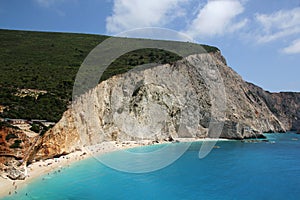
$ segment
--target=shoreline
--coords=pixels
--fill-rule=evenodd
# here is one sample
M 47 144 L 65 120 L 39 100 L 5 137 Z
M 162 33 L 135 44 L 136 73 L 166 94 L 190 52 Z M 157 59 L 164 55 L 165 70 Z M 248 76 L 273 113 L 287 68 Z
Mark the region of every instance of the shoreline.
M 151 140 L 131 141 L 117 142 L 113 141 L 109 142 L 103 142 L 100 144 L 85 147 L 81 150 L 70 153 L 64 156 L 58 158 L 54 158 L 36 162 L 31 164 L 27 166 L 27 170 L 28 174 L 25 180 L 12 180 L 6 177 L 0 176 L 0 199 L 10 195 L 17 193 L 19 189 L 21 189 L 32 182 L 36 179 L 40 177 L 48 174 L 57 170 L 61 170 L 68 167 L 76 162 L 90 158 L 95 154 L 100 155 L 116 151 L 128 149 L 137 147 L 154 145 L 159 144 L 169 144 L 177 142 L 190 142 L 219 141 L 233 141 L 235 140 L 225 139 L 203 138 L 199 139 L 193 138 L 176 138 L 173 142 L 165 141 L 161 141 L 156 143 Z

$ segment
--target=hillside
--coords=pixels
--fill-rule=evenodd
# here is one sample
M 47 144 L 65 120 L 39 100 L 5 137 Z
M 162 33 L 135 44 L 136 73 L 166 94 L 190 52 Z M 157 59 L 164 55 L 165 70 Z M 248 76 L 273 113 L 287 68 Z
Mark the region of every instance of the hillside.
M 0 37 L 2 45 L 0 49 L 0 107 L 1 117 L 36 119 L 44 119 L 57 122 L 55 126 L 46 132 L 39 132 L 38 126 L 35 134 L 27 134 L 13 127 L 9 127 L 5 124 L 0 126 L 2 155 L 0 163 L 10 163 L 0 166 L 13 179 L 24 179 L 25 165 L 38 160 L 56 157 L 67 154 L 88 145 L 109 141 L 123 142 L 144 139 L 148 139 L 153 142 L 168 141 L 181 137 L 186 138 L 211 138 L 218 137 L 242 140 L 248 138 L 264 138 L 263 132 L 283 132 L 300 129 L 300 93 L 270 93 L 255 85 L 246 82 L 233 70 L 228 66 L 220 51 L 216 47 L 204 46 L 208 53 L 193 48 L 201 45 L 181 42 L 155 41 L 159 43 L 166 43 L 177 47 L 181 52 L 184 58 L 169 52 L 157 49 L 143 49 L 125 54 L 114 61 L 104 73 L 101 83 L 92 86 L 90 91 L 80 96 L 68 110 L 67 107 L 71 100 L 73 84 L 77 72 L 82 62 L 89 52 L 99 43 L 108 37 L 104 36 L 76 34 L 31 32 L 0 30 Z M 136 66 L 154 62 L 159 64 L 144 68 Z M 117 38 L 122 42 L 139 42 L 128 38 Z M 222 107 L 213 106 L 218 102 Z
M 76 74 L 81 64 L 90 51 L 109 36 L 82 34 L 41 32 L 0 30 L 0 61 L 0 117 L 7 118 L 42 119 L 57 122 L 60 118 L 72 99 L 72 90 Z M 181 59 L 181 57 L 173 53 L 157 49 L 143 49 L 131 52 L 122 56 L 111 64 L 109 68 L 103 74 L 102 81 L 114 75 L 123 73 L 137 65 L 151 63 L 169 63 Z M 207 52 L 216 52 L 218 49 L 214 47 L 203 45 Z M 188 43 L 181 43 L 181 47 L 182 51 L 188 50 L 189 45 L 197 45 Z M 170 44 L 179 42 L 169 42 Z
M 228 67 L 218 52 L 214 53 L 191 55 L 171 64 L 160 65 L 145 69 L 132 71 L 111 78 L 101 83 L 87 93 L 81 96 L 64 114 L 61 120 L 50 130 L 44 136 L 41 142 L 42 146 L 36 148 L 32 155 L 36 160 L 48 158 L 68 153 L 87 145 L 91 145 L 109 141 L 115 141 L 120 143 L 128 141 L 138 141 L 142 139 L 153 141 L 167 141 L 178 138 L 222 138 L 242 140 L 249 138 L 266 138 L 262 133 L 271 132 L 284 132 L 299 129 L 299 121 L 300 93 L 285 93 L 273 94 L 265 91 L 257 86 L 246 82 L 235 71 Z

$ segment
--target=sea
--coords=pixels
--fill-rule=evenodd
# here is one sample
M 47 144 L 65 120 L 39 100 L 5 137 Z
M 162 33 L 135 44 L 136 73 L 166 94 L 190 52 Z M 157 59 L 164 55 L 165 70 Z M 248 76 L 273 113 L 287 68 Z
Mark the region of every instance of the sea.
M 287 200 L 294 199 L 300 200 L 300 135 L 292 133 L 284 134 L 265 134 L 270 142 L 258 142 L 254 140 L 244 142 L 238 141 L 218 141 L 212 151 L 205 158 L 199 159 L 199 152 L 202 142 L 193 142 L 185 152 L 175 161 L 170 165 L 154 171 L 143 173 L 135 173 L 122 171 L 109 167 L 93 157 L 75 163 L 67 167 L 38 178 L 11 196 L 4 197 L 4 199 L 28 200 L 32 199 L 51 200 L 74 200 L 97 199 L 103 200 L 134 199 L 175 199 L 202 199 L 206 200 L 215 199 L 225 200 L 244 199 L 283 199 Z M 180 143 L 141 147 L 122 151 L 140 152 L 154 151 L 167 145 L 176 145 L 180 147 Z M 105 154 L 106 158 L 118 159 L 118 155 L 122 155 L 122 161 L 127 158 L 119 152 Z

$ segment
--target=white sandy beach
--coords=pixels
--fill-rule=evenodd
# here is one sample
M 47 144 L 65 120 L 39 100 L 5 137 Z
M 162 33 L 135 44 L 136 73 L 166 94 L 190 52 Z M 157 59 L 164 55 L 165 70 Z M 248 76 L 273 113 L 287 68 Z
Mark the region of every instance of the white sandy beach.
M 148 145 L 167 143 L 171 143 L 163 141 L 158 143 L 153 143 L 153 141 L 147 140 L 140 141 L 115 142 L 104 142 L 98 145 L 90 146 L 82 150 L 71 153 L 65 156 L 61 156 L 60 158 L 49 159 L 44 161 L 40 161 L 33 163 L 27 167 L 28 173 L 26 180 L 11 180 L 7 178 L 0 176 L 0 198 L 12 194 L 17 193 L 19 189 L 31 183 L 35 179 L 41 176 L 57 170 L 60 170 L 68 166 L 77 161 L 85 159 L 90 157 L 95 154 L 97 155 L 111 152 L 124 149 Z M 211 139 L 207 138 L 205 139 L 183 138 L 176 138 L 175 141 L 182 142 L 210 141 L 230 141 L 227 139 Z

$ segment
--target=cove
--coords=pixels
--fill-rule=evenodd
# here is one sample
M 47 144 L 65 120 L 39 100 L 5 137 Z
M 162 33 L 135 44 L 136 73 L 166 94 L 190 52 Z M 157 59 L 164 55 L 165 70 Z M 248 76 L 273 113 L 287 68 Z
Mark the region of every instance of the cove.
M 240 141 L 219 141 L 216 145 L 220 147 L 213 150 L 208 156 L 203 159 L 199 159 L 198 155 L 202 142 L 196 142 L 192 143 L 188 150 L 174 163 L 160 170 L 148 173 L 137 174 L 122 172 L 112 169 L 104 165 L 94 158 L 90 158 L 73 164 L 69 167 L 40 177 L 20 190 L 16 194 L 2 198 L 5 199 L 20 199 L 24 200 L 35 199 L 41 199 L 45 200 L 56 199 L 74 200 L 85 199 L 298 199 L 300 195 L 299 185 L 300 183 L 300 136 L 292 133 L 285 134 L 265 134 L 271 142 L 249 143 L 243 143 Z M 137 152 L 154 150 L 164 145 L 142 147 L 126 150 Z M 111 154 L 113 159 L 119 159 L 116 152 L 104 155 L 108 156 Z

